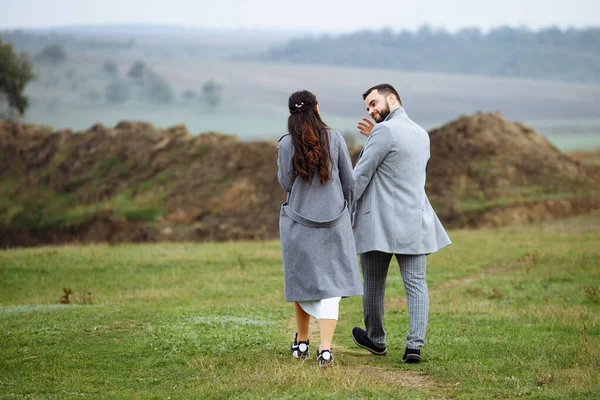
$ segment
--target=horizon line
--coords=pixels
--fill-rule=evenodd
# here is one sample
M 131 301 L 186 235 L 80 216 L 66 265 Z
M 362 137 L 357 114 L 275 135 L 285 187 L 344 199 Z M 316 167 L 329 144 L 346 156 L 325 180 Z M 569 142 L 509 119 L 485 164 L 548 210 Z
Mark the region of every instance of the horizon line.
M 298 35 L 307 34 L 341 35 L 367 31 L 374 32 L 389 30 L 396 33 L 405 32 L 417 33 L 420 29 L 430 29 L 435 32 L 457 33 L 464 30 L 476 29 L 485 34 L 495 30 L 506 28 L 529 31 L 535 33 L 542 31 L 556 28 L 563 32 L 574 30 L 587 30 L 600 29 L 600 24 L 594 25 L 584 25 L 580 26 L 553 24 L 541 26 L 535 28 L 524 24 L 501 24 L 486 28 L 474 25 L 465 25 L 459 28 L 453 29 L 433 25 L 428 23 L 424 23 L 414 28 L 385 26 L 375 29 L 360 27 L 347 30 L 330 31 L 317 29 L 300 29 L 277 27 L 271 27 L 267 28 L 246 26 L 234 27 L 219 27 L 153 22 L 124 22 L 122 23 L 88 23 L 55 25 L 32 27 L 20 26 L 0 27 L 0 32 L 9 31 L 32 31 L 36 32 L 80 30 L 109 29 L 169 29 L 192 33 L 234 33 L 241 32 L 272 33 L 277 32 L 294 33 Z

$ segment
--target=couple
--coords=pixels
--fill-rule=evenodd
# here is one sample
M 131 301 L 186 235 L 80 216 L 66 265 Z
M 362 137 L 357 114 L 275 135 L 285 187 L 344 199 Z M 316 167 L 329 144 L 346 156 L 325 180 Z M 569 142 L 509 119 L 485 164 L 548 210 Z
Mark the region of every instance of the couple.
M 320 320 L 320 344 L 316 359 L 323 368 L 333 364 L 331 345 L 338 317 L 339 303 L 342 297 L 363 295 L 364 319 L 366 330 L 356 327 L 351 331 L 355 343 L 377 355 L 385 355 L 387 351 L 385 331 L 383 327 L 385 282 L 392 255 L 398 260 L 407 296 L 410 325 L 403 362 L 420 362 L 420 348 L 424 343 L 427 324 L 429 303 L 426 280 L 426 255 L 435 252 L 451 243 L 429 202 L 425 193 L 425 168 L 430 155 L 429 135 L 407 116 L 397 92 L 390 84 L 381 84 L 368 89 L 363 96 L 368 113 L 377 124 L 364 117 L 358 124 L 359 132 L 368 137 L 354 170 L 342 135 L 322 122 L 316 96 L 307 91 L 294 92 L 289 99 L 288 133 L 278 141 L 278 180 L 288 196 L 280 211 L 280 233 L 284 268 L 285 300 L 294 303 L 297 332 L 290 350 L 295 358 L 309 357 L 308 327 L 311 315 Z M 360 282 L 356 253 L 360 255 L 364 287 Z

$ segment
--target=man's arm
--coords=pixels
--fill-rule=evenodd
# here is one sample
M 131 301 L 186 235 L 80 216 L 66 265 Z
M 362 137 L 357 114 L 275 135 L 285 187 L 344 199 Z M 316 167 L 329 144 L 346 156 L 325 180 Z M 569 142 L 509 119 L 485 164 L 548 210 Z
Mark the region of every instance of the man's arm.
M 356 184 L 355 196 L 357 201 L 361 198 L 377 169 L 385 157 L 390 151 L 392 143 L 392 137 L 390 129 L 387 126 L 378 124 L 373 128 L 360 157 L 354 169 L 353 173 Z
M 344 197 L 348 204 L 348 208 L 351 212 L 354 206 L 355 198 L 355 181 L 353 176 L 352 163 L 345 141 L 342 135 L 338 133 L 338 163 L 339 175 Z

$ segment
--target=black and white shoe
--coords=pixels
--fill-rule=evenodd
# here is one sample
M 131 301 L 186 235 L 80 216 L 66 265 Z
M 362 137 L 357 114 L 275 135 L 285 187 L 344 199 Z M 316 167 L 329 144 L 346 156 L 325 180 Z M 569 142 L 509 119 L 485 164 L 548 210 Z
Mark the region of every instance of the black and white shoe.
M 332 367 L 333 365 L 333 357 L 330 349 L 326 349 L 319 352 L 318 353 L 317 359 L 319 366 L 323 368 L 328 367 Z
M 300 359 L 304 359 L 309 357 L 309 340 L 297 342 L 298 334 L 297 332 L 296 334 L 293 343 L 292 343 L 290 351 L 292 355 L 296 358 Z

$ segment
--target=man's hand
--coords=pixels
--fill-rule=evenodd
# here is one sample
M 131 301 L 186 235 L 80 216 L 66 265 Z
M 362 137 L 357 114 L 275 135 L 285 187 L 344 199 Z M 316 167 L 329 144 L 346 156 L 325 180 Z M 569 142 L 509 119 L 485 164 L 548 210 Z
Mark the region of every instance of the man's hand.
M 362 120 L 357 123 L 357 127 L 360 133 L 361 134 L 367 137 L 369 137 L 373 128 L 376 125 L 371 120 L 363 116 Z

